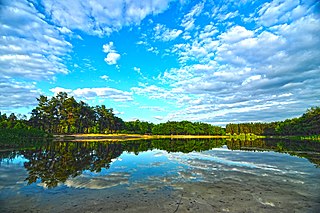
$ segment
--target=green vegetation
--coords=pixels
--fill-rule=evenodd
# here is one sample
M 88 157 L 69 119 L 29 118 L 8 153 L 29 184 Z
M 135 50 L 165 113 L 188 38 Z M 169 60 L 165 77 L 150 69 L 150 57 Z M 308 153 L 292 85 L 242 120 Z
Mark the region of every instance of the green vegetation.
M 225 133 L 223 128 L 204 123 L 184 121 L 178 122 L 168 122 L 156 125 L 152 123 L 140 121 L 140 120 L 125 122 L 114 114 L 112 108 L 108 108 L 104 105 L 92 107 L 82 101 L 78 102 L 72 97 L 68 97 L 67 93 L 62 92 L 48 100 L 48 97 L 41 95 L 38 99 L 38 106 L 32 110 L 30 119 L 28 121 L 25 116 L 24 118 L 19 120 L 12 113 L 7 120 L 9 121 L 3 124 L 0 128 L 3 126 L 9 126 L 9 128 L 15 128 L 16 126 L 29 129 L 34 128 L 53 134 L 90 133 L 116 133 L 143 134 L 166 135 L 178 134 L 195 135 L 224 135 Z M 12 122 L 13 119 L 16 123 Z
M 298 118 L 288 119 L 284 121 L 267 123 L 252 123 L 230 124 L 226 125 L 226 133 L 229 134 L 234 135 L 247 134 L 251 133 L 256 135 L 275 136 L 304 136 L 305 139 L 320 139 L 320 107 L 317 107 L 306 110 L 308 111 Z
M 178 122 L 173 121 L 173 122 L 162 123 L 157 125 L 152 129 L 152 133 L 158 135 L 210 135 L 225 135 L 225 132 L 223 128 L 217 126 L 213 126 L 209 124 L 198 122 L 193 123 L 188 121 L 184 121 Z
M 18 116 L 21 118 L 19 118 L 12 113 L 7 118 L 7 115 L 0 112 L 0 141 L 2 142 L 6 141 L 8 146 L 14 146 L 14 144 L 18 144 L 22 142 L 26 139 L 28 139 L 47 138 L 52 136 L 44 131 L 40 130 L 29 125 L 29 121 L 27 120 L 25 116 Z
M 25 116 L 18 116 L 18 119 L 13 113 L 9 116 L 0 114 L 0 129 L 10 129 L 10 132 L 2 131 L 2 137 L 8 137 L 8 138 L 21 136 L 32 137 L 42 137 L 46 136 L 45 132 L 52 134 L 69 134 L 82 133 L 86 134 L 93 133 L 95 134 L 100 133 L 104 134 L 109 133 L 140 134 L 167 135 L 228 135 L 232 138 L 250 139 L 254 139 L 258 136 L 297 136 L 317 140 L 320 138 L 320 107 L 310 109 L 300 117 L 277 122 L 265 123 L 251 123 L 229 124 L 224 128 L 200 122 L 180 121 L 169 121 L 165 123 L 155 124 L 138 120 L 126 122 L 115 115 L 112 108 L 108 108 L 104 105 L 92 107 L 82 101 L 78 102 L 72 97 L 68 97 L 68 93 L 62 92 L 51 98 L 41 95 L 38 99 L 38 106 L 32 110 L 29 121 Z M 11 129 L 20 129 L 19 131 Z

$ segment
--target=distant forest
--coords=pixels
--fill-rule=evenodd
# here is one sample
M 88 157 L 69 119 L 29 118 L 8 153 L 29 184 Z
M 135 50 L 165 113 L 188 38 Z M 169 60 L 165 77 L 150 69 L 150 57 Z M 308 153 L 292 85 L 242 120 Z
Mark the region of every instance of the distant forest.
M 18 132 L 21 130 L 27 130 L 35 132 L 39 130 L 49 133 L 56 134 L 87 133 L 118 133 L 141 134 L 168 135 L 224 135 L 228 134 L 235 135 L 243 134 L 268 135 L 320 135 L 320 107 L 308 109 L 301 117 L 278 122 L 264 123 L 251 123 L 229 124 L 224 128 L 201 122 L 179 121 L 169 121 L 165 123 L 155 124 L 139 120 L 126 122 L 115 115 L 112 108 L 108 108 L 104 105 L 90 106 L 86 103 L 82 101 L 78 102 L 72 97 L 68 97 L 68 94 L 62 91 L 50 99 L 42 94 L 38 99 L 38 106 L 32 110 L 30 120 L 25 116 L 17 116 L 13 113 L 8 116 L 0 113 L 0 133 L 4 135 L 5 129 L 12 129 Z
M 302 116 L 297 118 L 289 119 L 282 121 L 267 123 L 250 123 L 230 124 L 226 125 L 226 134 L 233 134 L 237 135 L 242 134 L 249 134 L 249 133 L 257 135 L 275 136 L 279 135 L 280 136 L 301 136 L 316 135 L 320 135 L 320 107 L 316 107 L 307 110 Z

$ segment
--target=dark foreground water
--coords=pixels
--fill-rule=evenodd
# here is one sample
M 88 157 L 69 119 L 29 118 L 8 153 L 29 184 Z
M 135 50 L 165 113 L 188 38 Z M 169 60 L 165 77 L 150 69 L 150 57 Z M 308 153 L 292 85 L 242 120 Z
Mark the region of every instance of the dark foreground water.
M 315 142 L 262 140 L 248 141 L 201 140 L 154 140 L 150 141 L 132 141 L 112 143 L 84 142 L 73 143 L 69 142 L 22 143 L 21 148 L 2 148 L 0 155 L 0 212 L 184 212 L 320 212 L 320 143 Z

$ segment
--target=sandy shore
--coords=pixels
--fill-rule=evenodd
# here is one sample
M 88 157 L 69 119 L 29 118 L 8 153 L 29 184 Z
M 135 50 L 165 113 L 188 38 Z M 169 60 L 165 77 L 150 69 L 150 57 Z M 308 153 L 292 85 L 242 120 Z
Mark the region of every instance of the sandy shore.
M 31 212 L 130 212 L 134 213 L 143 212 L 169 212 L 173 213 L 178 212 L 277 212 L 316 212 L 320 207 L 320 203 L 313 199 L 299 192 L 285 187 L 280 188 L 271 184 L 264 183 L 263 185 L 257 183 L 239 182 L 232 180 L 225 180 L 214 183 L 199 183 L 193 184 L 187 183 L 183 184 L 179 183 L 179 190 L 173 190 L 167 187 L 160 190 L 154 190 L 140 189 L 126 190 L 122 188 L 115 188 L 107 190 L 75 190 L 64 193 L 56 193 L 52 192 L 50 196 L 28 195 L 20 195 L 20 199 L 10 200 L 2 206 L 2 212 L 22 212 L 26 211 Z
M 228 138 L 228 136 L 206 135 L 150 135 L 128 134 L 73 134 L 71 135 L 54 135 L 54 139 L 58 141 L 117 141 L 134 140 L 138 140 L 145 139 L 143 140 L 152 139 L 202 139 L 223 138 Z

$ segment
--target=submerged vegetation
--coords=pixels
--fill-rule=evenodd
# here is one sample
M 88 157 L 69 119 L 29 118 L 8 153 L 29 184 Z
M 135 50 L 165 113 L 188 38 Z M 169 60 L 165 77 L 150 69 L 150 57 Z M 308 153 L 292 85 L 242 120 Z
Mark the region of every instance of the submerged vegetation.
M 139 120 L 126 122 L 115 115 L 112 108 L 108 108 L 104 105 L 90 106 L 83 101 L 77 102 L 74 97 L 68 97 L 68 93 L 61 92 L 51 98 L 41 95 L 38 99 L 38 106 L 32 110 L 30 120 L 25 116 L 17 116 L 12 113 L 8 116 L 0 113 L 0 138 L 14 138 L 22 136 L 29 137 L 46 137 L 52 134 L 68 134 L 83 133 L 87 134 L 92 133 L 96 134 L 100 133 L 104 134 L 109 133 L 138 134 L 169 135 L 226 135 L 248 139 L 254 139 L 258 136 L 302 136 L 306 139 L 320 139 L 320 107 L 308 109 L 307 112 L 300 117 L 277 122 L 265 123 L 251 123 L 229 124 L 224 128 L 205 123 L 185 121 L 169 121 L 165 123 L 155 124 Z

